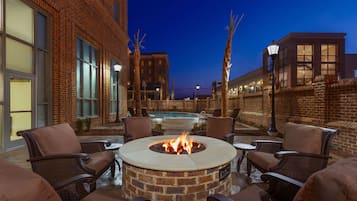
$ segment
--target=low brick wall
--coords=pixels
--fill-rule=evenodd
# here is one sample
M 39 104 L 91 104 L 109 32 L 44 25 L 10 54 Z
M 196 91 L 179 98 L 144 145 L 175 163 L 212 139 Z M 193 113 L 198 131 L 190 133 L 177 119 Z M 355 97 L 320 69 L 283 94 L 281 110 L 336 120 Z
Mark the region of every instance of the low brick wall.
M 228 163 L 221 166 L 205 170 L 191 171 L 182 171 L 178 172 L 164 171 L 150 170 L 136 167 L 124 162 L 123 165 L 123 181 L 122 190 L 126 198 L 130 199 L 135 196 L 142 196 L 148 199 L 154 200 L 181 201 L 206 201 L 206 197 L 211 193 L 218 193 L 226 195 L 230 195 L 232 183 L 231 173 L 223 180 L 219 182 L 219 170 L 224 167 L 231 164 Z

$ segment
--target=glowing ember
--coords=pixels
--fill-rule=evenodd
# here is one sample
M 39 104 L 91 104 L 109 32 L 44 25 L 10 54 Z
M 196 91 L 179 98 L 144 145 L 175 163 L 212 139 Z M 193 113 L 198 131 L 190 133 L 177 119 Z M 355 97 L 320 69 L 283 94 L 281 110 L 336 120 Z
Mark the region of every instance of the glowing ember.
M 164 142 L 161 146 L 165 148 L 165 152 L 172 152 L 178 154 L 176 155 L 180 155 L 183 151 L 185 151 L 189 154 L 191 154 L 193 149 L 194 142 L 193 140 L 188 138 L 189 133 L 187 132 L 183 132 L 182 134 L 175 139 L 172 139 Z M 201 144 L 197 144 L 197 148 L 200 148 Z

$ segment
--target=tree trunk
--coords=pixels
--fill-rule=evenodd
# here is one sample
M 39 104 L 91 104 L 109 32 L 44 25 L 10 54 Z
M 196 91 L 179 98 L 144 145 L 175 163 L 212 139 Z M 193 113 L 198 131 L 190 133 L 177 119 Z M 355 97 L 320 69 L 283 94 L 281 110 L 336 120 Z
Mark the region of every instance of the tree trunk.
M 228 116 L 228 84 L 231 65 L 232 42 L 233 36 L 237 28 L 237 27 L 243 16 L 243 14 L 237 21 L 237 18 L 233 16 L 231 12 L 230 19 L 230 23 L 228 27 L 228 35 L 224 56 L 222 70 L 222 84 L 221 93 L 222 97 L 221 104 L 221 116 L 226 117 Z
M 134 61 L 134 97 L 136 112 L 135 111 L 135 116 L 142 116 L 141 109 L 141 96 L 140 85 L 141 87 L 140 78 L 140 55 L 141 57 L 140 49 L 139 32 L 138 30 L 135 40 Z

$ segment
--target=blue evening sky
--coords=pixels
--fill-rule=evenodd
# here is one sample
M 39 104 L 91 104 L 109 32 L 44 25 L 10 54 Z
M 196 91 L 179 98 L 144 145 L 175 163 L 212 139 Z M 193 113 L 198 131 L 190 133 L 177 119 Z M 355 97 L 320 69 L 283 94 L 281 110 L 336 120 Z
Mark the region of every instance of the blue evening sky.
M 175 87 L 175 97 L 192 96 L 196 83 L 201 85 L 200 94 L 210 94 L 211 84 L 213 80 L 221 80 L 221 72 L 224 50 L 228 34 L 226 27 L 229 22 L 230 11 L 237 15 L 245 14 L 233 39 L 232 50 L 232 65 L 230 79 L 233 79 L 261 66 L 262 62 L 262 51 L 273 39 L 277 40 L 291 32 L 346 32 L 346 53 L 357 53 L 357 0 L 149 0 L 129 0 L 128 13 L 129 38 L 133 38 L 135 32 L 139 29 L 147 35 L 143 45 L 142 52 L 168 52 L 170 67 L 169 73 L 170 87 L 173 79 Z

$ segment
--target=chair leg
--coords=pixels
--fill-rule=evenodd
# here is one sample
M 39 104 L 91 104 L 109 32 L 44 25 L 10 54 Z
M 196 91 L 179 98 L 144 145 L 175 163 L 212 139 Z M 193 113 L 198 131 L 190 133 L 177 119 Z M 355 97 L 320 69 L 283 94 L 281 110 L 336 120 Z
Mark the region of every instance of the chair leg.
M 247 160 L 247 175 L 250 176 L 251 172 L 251 164 L 249 160 Z
M 111 175 L 114 179 L 115 175 L 115 159 L 113 163 L 112 162 L 110 169 L 111 167 Z

